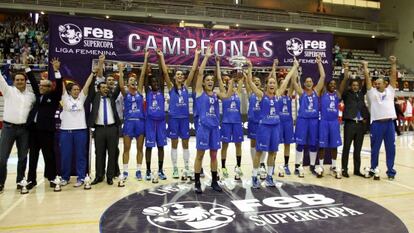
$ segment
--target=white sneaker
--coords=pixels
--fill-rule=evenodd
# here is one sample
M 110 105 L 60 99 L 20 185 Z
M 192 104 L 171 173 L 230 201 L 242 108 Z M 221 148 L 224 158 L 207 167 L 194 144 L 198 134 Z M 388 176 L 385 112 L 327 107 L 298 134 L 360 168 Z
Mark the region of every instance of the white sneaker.
M 66 186 L 69 182 L 65 180 L 62 180 L 60 184 L 60 186 Z
M 82 181 L 77 181 L 74 185 L 75 186 L 72 186 L 76 188 L 81 186 L 85 183 Z

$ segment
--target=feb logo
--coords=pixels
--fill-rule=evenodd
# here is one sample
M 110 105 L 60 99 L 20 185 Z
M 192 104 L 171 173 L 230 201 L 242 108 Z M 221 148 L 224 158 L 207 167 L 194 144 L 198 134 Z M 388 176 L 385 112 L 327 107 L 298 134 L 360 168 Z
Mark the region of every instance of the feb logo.
M 299 56 L 303 51 L 303 42 L 298 38 L 292 38 L 286 41 L 286 48 L 288 53 L 293 56 Z
M 234 220 L 235 216 L 235 212 L 226 206 L 215 203 L 198 201 L 184 201 L 180 202 L 168 203 L 161 206 L 153 206 L 143 209 L 142 214 L 147 216 L 147 221 L 151 224 L 159 228 L 170 231 L 181 232 L 197 232 L 213 230 L 226 226 Z
M 59 36 L 62 42 L 66 44 L 66 45 L 70 45 L 72 46 L 77 44 L 81 41 L 82 37 L 82 31 L 77 25 L 70 23 L 68 23 L 64 25 L 59 25 Z

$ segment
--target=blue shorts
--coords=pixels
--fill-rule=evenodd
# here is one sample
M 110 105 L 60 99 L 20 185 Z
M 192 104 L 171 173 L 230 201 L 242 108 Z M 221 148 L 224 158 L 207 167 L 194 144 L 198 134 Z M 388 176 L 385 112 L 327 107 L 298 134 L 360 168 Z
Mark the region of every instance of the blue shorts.
M 283 144 L 291 144 L 295 142 L 293 127 L 293 120 L 287 120 L 289 121 L 284 121 L 280 123 L 280 143 Z
M 202 125 L 204 124 L 199 124 L 196 133 L 196 149 L 199 150 L 216 150 L 220 149 L 220 130 L 218 127 L 212 128 Z
M 329 120 L 320 120 L 319 125 L 319 146 L 322 148 L 336 148 L 341 145 L 342 145 L 342 142 L 340 134 L 340 128 L 339 121 L 337 120 L 327 121 Z
M 145 121 L 146 120 L 137 118 L 135 119 L 129 119 L 124 121 L 124 123 L 122 131 L 123 135 L 131 138 L 135 138 L 140 136 L 141 135 L 145 135 Z
M 183 139 L 187 139 L 190 137 L 189 130 L 189 119 L 187 118 L 169 118 L 168 121 L 168 137 L 172 139 L 176 139 L 179 138 Z
M 248 129 L 247 134 L 248 132 L 248 138 L 252 139 L 256 139 L 256 135 L 257 129 L 259 125 L 259 123 L 258 122 L 254 122 L 249 120 L 248 123 Z
M 317 118 L 297 118 L 295 133 L 295 140 L 297 145 L 302 145 L 315 146 L 315 148 L 318 144 L 318 139 L 319 129 L 318 125 L 319 121 Z
M 243 141 L 243 128 L 242 123 L 222 123 L 220 133 L 221 131 L 221 141 L 227 143 L 233 142 L 235 143 L 239 143 Z
M 164 120 L 160 120 L 146 119 L 145 124 L 146 137 L 145 140 L 145 147 L 161 147 L 167 145 L 166 128 L 166 121 Z
M 199 117 L 197 116 L 193 116 L 194 124 L 194 128 L 196 133 L 199 125 Z
M 256 150 L 259 151 L 264 151 L 271 152 L 278 151 L 279 140 L 280 134 L 279 124 L 275 125 L 273 125 L 259 124 L 257 132 L 261 132 L 256 135 Z

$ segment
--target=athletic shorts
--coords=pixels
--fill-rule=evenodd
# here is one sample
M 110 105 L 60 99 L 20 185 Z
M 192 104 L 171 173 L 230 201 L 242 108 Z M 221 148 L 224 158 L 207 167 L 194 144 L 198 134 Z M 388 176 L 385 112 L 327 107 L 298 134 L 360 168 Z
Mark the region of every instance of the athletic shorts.
M 340 126 L 338 120 L 326 121 L 328 120 L 320 120 L 319 125 L 319 146 L 322 148 L 336 148 L 341 145 L 342 145 L 342 142 L 340 134 Z
M 252 139 L 256 139 L 256 135 L 257 129 L 259 125 L 259 123 L 258 122 L 254 122 L 249 120 L 248 123 L 248 138 Z
M 166 121 L 164 120 L 160 120 L 146 119 L 145 124 L 145 129 L 146 133 L 145 144 L 146 147 L 161 147 L 167 145 L 166 126 Z
M 295 131 L 295 141 L 297 145 L 302 145 L 315 146 L 315 148 L 318 144 L 319 128 L 319 120 L 316 118 L 297 118 L 296 126 Z
M 280 139 L 280 128 L 279 130 L 280 125 L 279 124 L 275 125 L 259 124 L 257 132 L 258 132 L 256 138 L 256 150 L 258 151 L 262 151 L 271 152 L 278 151 L 278 147 Z
M 242 123 L 222 123 L 220 131 L 221 133 L 221 141 L 227 143 L 233 142 L 234 143 L 239 143 L 243 141 L 243 128 Z
M 135 119 L 129 119 L 124 121 L 122 132 L 124 136 L 127 136 L 131 138 L 135 138 L 140 136 L 141 135 L 145 135 L 145 120 L 143 119 L 137 118 Z
M 176 139 L 179 138 L 183 139 L 187 139 L 190 137 L 189 130 L 189 119 L 187 118 L 169 118 L 168 121 L 168 137 L 172 139 Z
M 196 149 L 199 150 L 217 150 L 221 148 L 220 141 L 220 131 L 219 127 L 210 128 L 201 124 L 199 124 L 196 133 Z
M 288 120 L 290 121 L 286 121 L 280 122 L 280 144 L 291 144 L 295 142 L 293 126 L 293 120 Z

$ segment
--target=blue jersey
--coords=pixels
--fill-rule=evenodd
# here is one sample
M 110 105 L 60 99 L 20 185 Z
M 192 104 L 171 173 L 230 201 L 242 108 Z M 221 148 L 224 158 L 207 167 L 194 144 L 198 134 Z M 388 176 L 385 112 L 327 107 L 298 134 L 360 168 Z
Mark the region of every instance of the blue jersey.
M 287 95 L 284 95 L 280 97 L 280 120 L 283 121 L 289 121 L 293 120 L 292 115 L 292 101 L 291 97 Z
M 240 108 L 241 110 L 240 98 L 235 92 L 231 97 L 223 100 L 222 99 L 223 117 L 222 122 L 225 123 L 241 123 L 242 121 Z
M 207 95 L 204 91 L 201 96 L 197 97 L 196 101 L 197 105 L 197 112 L 199 117 L 199 121 L 202 125 L 213 128 L 214 127 L 218 127 L 219 125 L 219 105 L 217 96 L 215 93 L 211 96 Z
M 260 120 L 261 109 L 260 108 L 260 100 L 254 93 L 250 95 L 249 100 L 248 118 L 250 122 L 258 123 Z
M 339 98 L 336 92 L 332 93 L 327 92 L 321 96 L 321 119 L 330 121 L 334 120 L 338 120 L 339 113 L 338 108 L 339 102 Z
M 141 118 L 141 119 L 145 118 L 143 108 L 143 96 L 137 92 L 135 95 L 130 94 L 132 93 L 127 92 L 127 94 L 124 98 L 124 119 L 126 120 L 136 118 Z
M 275 125 L 277 125 L 280 121 L 279 113 L 280 111 L 280 103 L 278 103 L 279 99 L 279 97 L 273 96 L 275 97 L 270 97 L 266 95 L 265 94 L 260 102 L 261 116 L 260 124 Z M 259 131 L 258 134 L 260 133 Z
M 196 98 L 196 92 L 194 87 L 192 91 L 193 105 L 193 115 L 194 117 L 198 116 L 196 104 L 197 103 Z
M 298 114 L 298 118 L 318 118 L 319 116 L 319 110 L 318 112 L 319 104 L 319 100 L 317 95 L 315 91 L 312 91 L 312 95 L 308 95 L 305 91 L 300 97 L 299 102 L 300 104 Z
M 172 118 L 188 118 L 189 116 L 189 96 L 187 88 L 183 85 L 180 89 L 176 89 L 175 87 L 172 88 L 169 93 L 170 97 L 169 110 L 169 116 Z
M 165 99 L 163 94 L 159 91 L 156 92 L 150 91 L 146 94 L 147 110 L 147 115 L 150 119 L 157 120 L 164 120 L 165 118 Z

